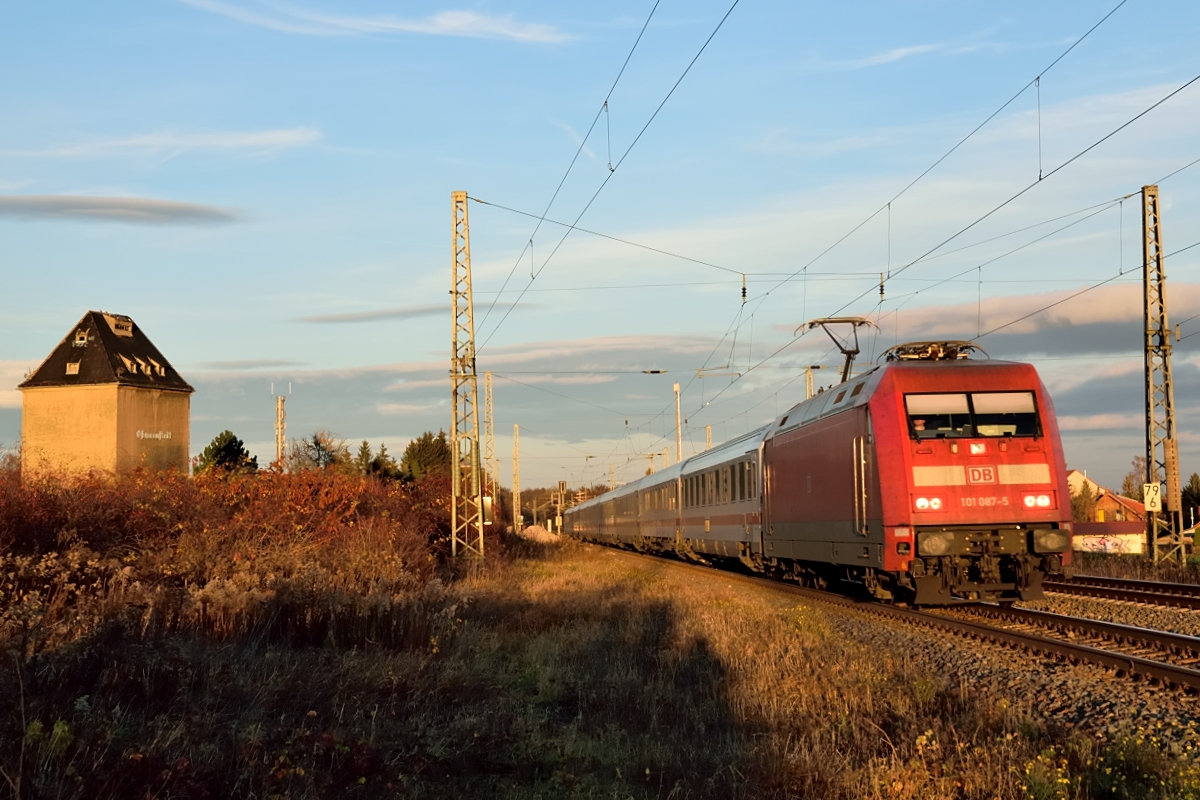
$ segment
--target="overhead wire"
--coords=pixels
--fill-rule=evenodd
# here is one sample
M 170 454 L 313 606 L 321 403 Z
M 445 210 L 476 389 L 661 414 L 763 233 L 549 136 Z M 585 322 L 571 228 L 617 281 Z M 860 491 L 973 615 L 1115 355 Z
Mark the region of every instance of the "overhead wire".
M 894 277 L 916 265 L 925 257 L 930 255 L 1006 207 L 1031 190 L 1096 148 L 1098 146 L 1163 104 L 1170 99 L 1200 80 L 1200 73 L 1151 105 L 1063 162 L 1040 178 L 1033 182 L 922 254 L 893 272 Z M 803 337 L 806 333 L 801 333 L 778 348 L 748 371 L 752 371 L 766 361 L 771 359 Z M 875 290 L 873 285 L 838 308 L 831 316 L 836 316 Z M 732 380 L 731 385 L 741 379 Z M 717 396 L 729 388 L 725 387 Z
M 889 280 L 919 263 L 937 258 L 941 258 L 966 249 L 991 241 L 1029 229 L 1038 226 L 1036 225 L 1027 227 L 1005 234 L 987 239 L 980 242 L 950 251 L 944 252 L 938 255 L 933 255 L 947 244 L 953 241 L 989 217 L 993 215 L 1006 206 L 1010 204 L 1029 191 L 1042 180 L 1050 177 L 1085 155 L 1089 152 L 1130 125 L 1182 91 L 1187 88 L 1193 83 L 1200 79 L 1200 75 L 1198 75 L 1173 91 L 1134 117 L 1124 123 L 1076 154 L 1066 161 L 1060 164 L 1048 173 L 1039 176 L 1039 180 L 1032 183 L 1005 201 L 994 208 L 986 214 L 941 242 L 937 245 L 918 258 L 911 261 L 903 266 L 898 270 L 891 273 Z M 961 140 L 952 148 L 939 159 L 924 172 L 911 182 L 896 196 L 897 198 L 906 192 L 918 181 L 939 165 L 943 161 L 976 133 L 1009 105 L 1025 91 L 1029 88 L 1029 85 L 1033 85 L 1034 81 L 1032 81 L 998 109 L 982 123 L 978 126 L 969 134 Z M 1084 289 L 1068 297 L 1047 306 L 1019 319 L 990 330 L 981 334 L 981 336 L 985 336 L 1028 318 L 1028 317 L 1046 310 L 1087 292 L 1118 279 L 1128 271 L 1123 271 L 1105 281 L 1103 281 L 1093 286 Z M 1044 70 L 1035 79 L 1035 81 L 1040 79 L 1044 73 L 1053 67 L 1064 57 L 1074 49 L 1080 43 L 1114 13 L 1125 4 L 1126 0 L 1122 0 L 1119 4 L 1110 11 L 1086 33 L 1082 36 L 1057 58 Z M 860 228 L 864 224 L 880 212 L 877 211 L 853 229 L 845 236 L 844 236 L 832 245 L 803 267 L 801 269 L 789 274 L 788 278 L 776 284 L 771 291 L 781 286 L 789 280 L 794 278 L 802 272 L 806 271 L 809 266 L 810 266 L 827 253 L 834 247 L 835 247 Z M 683 258 L 704 265 L 730 272 L 737 272 L 734 270 L 709 263 L 700 261 L 696 259 L 691 259 L 687 257 L 650 247 L 641 245 L 625 240 L 617 239 L 617 237 L 605 237 L 618 241 L 635 246 L 640 247 L 644 249 L 657 251 L 669 256 Z M 765 365 L 765 362 L 773 358 L 801 337 L 794 337 L 791 341 L 784 345 L 784 347 L 775 351 L 764 359 L 762 359 L 757 363 L 747 367 L 747 372 L 761 368 Z M 1050 236 L 1072 226 L 1069 225 L 1059 229 L 1024 245 L 997 258 L 1002 258 L 1012 253 L 1029 246 Z M 692 412 L 692 416 L 702 410 L 716 400 L 729 388 L 741 378 L 732 381 L 715 396 L 703 406 L 695 411 Z M 1038 225 L 1045 224 L 1056 220 L 1061 219 L 1096 208 L 1096 206 L 1092 206 L 1074 213 L 1058 217 L 1038 224 Z M 592 233 L 596 235 L 604 236 L 604 234 L 595 234 L 595 232 L 579 229 L 575 226 L 568 226 L 568 229 L 566 233 L 560 241 L 559 246 L 563 243 L 572 230 L 578 229 L 582 232 Z M 1167 176 L 1162 180 L 1171 177 L 1196 163 L 1200 163 L 1200 159 L 1198 159 L 1184 166 Z M 555 252 L 559 249 L 556 247 L 552 253 L 543 264 L 541 269 L 537 270 L 534 274 L 535 278 L 549 262 Z M 1174 255 L 1196 246 L 1200 245 L 1200 242 L 1197 243 L 1173 252 L 1169 255 Z M 855 302 L 860 299 L 864 295 L 861 295 L 848 303 L 843 305 L 839 311 L 844 309 Z M 770 290 L 757 298 L 760 302 L 754 308 L 758 308 L 765 297 L 770 294 Z M 934 286 L 942 284 L 954 279 L 953 277 L 939 280 L 934 283 Z M 584 210 L 576 220 L 577 223 L 578 221 L 591 205 L 591 200 L 587 207 L 585 206 Z M 593 202 L 600 192 L 604 187 L 603 183 L 592 199 Z M 766 398 L 749 408 L 751 409 L 755 408 L 767 399 Z M 786 387 L 799 378 L 794 378 L 783 386 Z M 523 294 L 530 289 L 528 283 L 522 293 Z M 728 336 L 730 331 L 728 329 L 726 333 L 722 338 L 722 341 Z M 714 354 L 720 347 L 719 341 L 717 345 L 714 349 Z M 738 411 L 738 414 L 746 413 L 749 409 Z M 624 157 L 623 155 L 622 159 L 618 160 L 618 166 L 619 166 Z M 1085 219 L 1089 218 L 1096 214 L 1089 214 Z M 661 441 L 666 437 L 660 437 L 657 441 Z M 1076 224 L 1083 221 L 1083 219 L 1071 224 Z M 498 323 L 497 327 L 504 322 L 503 318 L 500 323 Z M 970 271 L 974 271 L 977 267 L 973 267 Z M 749 319 L 753 319 L 753 312 L 749 318 Z M 781 387 L 776 391 L 780 391 L 785 387 Z M 507 209 L 505 210 L 515 211 L 515 209 Z M 1189 334 L 1189 337 L 1183 337 L 1188 338 L 1194 334 Z M 522 212 L 516 211 L 516 213 L 526 213 Z M 607 176 L 604 182 L 607 183 Z M 1109 204 L 1115 201 L 1108 201 Z M 734 6 L 738 5 L 735 1 Z M 724 23 L 724 19 L 722 19 L 722 24 Z M 625 154 L 628 155 L 628 149 Z M 728 16 L 729 12 L 727 12 L 726 17 Z M 1097 204 L 1100 205 L 1108 205 L 1106 204 Z M 739 323 L 736 327 L 740 327 Z M 731 326 L 732 330 L 735 326 Z M 571 400 L 575 398 L 567 398 Z M 707 41 L 704 45 L 707 46 Z M 703 47 L 700 51 L 703 52 Z M 678 86 L 678 81 L 675 85 Z M 629 148 L 632 149 L 632 144 Z M 493 335 L 496 330 L 493 330 Z M 651 121 L 654 120 L 652 116 Z M 648 121 L 647 126 L 648 128 L 649 123 Z M 645 130 L 643 127 L 643 134 Z M 990 261 L 984 263 L 991 263 Z M 518 301 L 519 303 L 520 298 L 519 296 Z M 511 306 L 509 310 L 511 313 Z M 684 74 L 686 75 L 686 69 Z M 682 75 L 680 79 L 682 81 Z M 666 101 L 664 98 L 664 104 Z M 659 108 L 661 109 L 661 103 Z M 636 138 L 634 142 L 636 144 Z M 917 293 L 911 293 L 915 295 Z M 732 10 L 731 6 L 730 13 Z M 720 26 L 718 26 L 719 31 Z M 716 31 L 714 31 L 714 36 Z M 711 41 L 712 36 L 710 36 Z M 695 59 L 693 59 L 694 64 Z M 690 70 L 691 65 L 689 65 Z M 691 381 L 689 381 L 690 386 Z M 665 413 L 665 411 L 660 413 Z M 556 223 L 561 224 L 565 223 Z
M 519 256 L 496 297 L 485 313 L 480 323 L 482 327 L 524 256 L 525 251 L 532 249 L 533 240 L 557 198 L 584 148 L 601 115 L 607 112 L 609 101 L 626 69 L 661 1 L 655 0 L 654 4 L 631 48 L 591 125 L 585 135 L 539 220 L 528 240 L 526 247 Z
M 885 210 L 890 211 L 890 206 L 936 168 L 987 125 L 1038 81 L 1123 6 L 1129 0 L 1122 0 L 1032 79 L 927 168 L 900 190 L 897 194 L 798 270 L 792 273 L 788 281 L 798 275 L 842 243 Z M 784 285 L 786 279 L 774 288 Z
M 687 66 L 616 163 L 610 169 L 604 179 L 543 263 L 536 271 L 522 290 L 515 302 L 519 303 L 533 282 L 553 259 L 575 227 L 591 207 L 609 182 L 665 106 L 737 6 L 741 0 L 734 1 Z M 493 328 L 478 350 L 483 349 L 511 314 L 514 306 L 510 305 L 502 318 Z
M 1136 269 L 1144 269 L 1144 263 L 1129 270 L 1124 270 L 1111 277 L 1092 285 L 1086 287 L 1074 293 L 1026 314 L 1018 318 L 984 332 L 978 338 L 986 336 L 1009 327 L 1051 309 L 1112 282 L 1123 275 Z M 1172 257 L 1188 250 L 1200 246 L 1199 241 L 1164 255 L 1163 258 Z

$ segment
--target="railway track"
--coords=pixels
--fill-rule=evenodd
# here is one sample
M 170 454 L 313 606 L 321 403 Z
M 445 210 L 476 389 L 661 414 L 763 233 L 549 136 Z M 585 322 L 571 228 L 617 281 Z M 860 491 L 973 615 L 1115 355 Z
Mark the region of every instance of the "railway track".
M 678 562 L 669 562 L 685 569 L 698 571 L 730 581 L 751 585 L 922 627 L 931 628 L 980 641 L 986 641 L 1072 663 L 1090 663 L 1113 671 L 1119 676 L 1141 677 L 1196 694 L 1200 689 L 1200 638 L 1079 618 L 1001 606 L 984 605 L 929 611 L 890 606 L 759 577 Z M 622 551 L 615 551 L 636 558 L 658 558 Z
M 1077 576 L 1069 581 L 1046 581 L 1043 585 L 1045 591 L 1081 596 L 1193 610 L 1200 609 L 1200 585 L 1166 583 L 1153 581 L 1111 578 L 1098 576 Z

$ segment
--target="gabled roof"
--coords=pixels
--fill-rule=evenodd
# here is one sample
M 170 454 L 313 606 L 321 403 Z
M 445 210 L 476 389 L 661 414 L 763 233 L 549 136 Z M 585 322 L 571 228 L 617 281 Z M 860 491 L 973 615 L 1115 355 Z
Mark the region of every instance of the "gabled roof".
M 115 383 L 122 385 L 190 392 L 195 391 L 176 371 L 131 318 L 102 311 L 88 311 L 43 362 L 18 388 L 22 389 Z

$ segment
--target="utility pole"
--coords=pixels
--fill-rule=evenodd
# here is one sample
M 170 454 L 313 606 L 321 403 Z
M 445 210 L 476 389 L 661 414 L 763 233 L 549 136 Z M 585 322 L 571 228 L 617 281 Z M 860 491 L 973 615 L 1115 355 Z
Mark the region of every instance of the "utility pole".
M 1182 534 L 1184 527 L 1182 511 L 1171 360 L 1171 329 L 1169 324 L 1158 186 L 1143 186 L 1143 263 L 1145 343 L 1146 441 L 1147 526 L 1148 546 L 1155 562 L 1165 560 L 1183 561 L 1185 546 Z M 1153 502 L 1155 493 L 1161 497 L 1161 510 L 1152 511 Z M 1165 496 L 1161 495 L 1161 487 L 1165 477 Z
M 712 449 L 712 428 L 711 424 L 706 426 L 706 450 Z
M 557 504 L 556 523 L 556 530 L 561 533 L 563 528 L 563 512 L 566 505 L 566 481 L 560 480 L 558 484 L 559 489 L 558 493 L 559 497 L 559 503 Z
M 670 466 L 669 457 L 669 447 L 665 447 L 662 453 L 664 463 L 663 465 L 664 469 Z
M 467 195 L 465 191 L 452 192 L 452 308 L 453 312 L 451 369 L 453 420 L 451 435 L 452 475 L 452 555 L 457 556 L 460 550 L 466 555 L 482 558 L 484 554 L 482 484 L 480 477 L 480 433 L 469 237 Z
M 275 428 L 276 450 L 276 462 L 282 471 L 286 438 L 286 430 L 285 397 L 281 395 L 276 397 L 276 415 Z
M 814 378 L 813 371 L 819 369 L 828 368 L 827 366 L 819 365 L 813 365 L 806 368 L 805 372 L 806 390 L 806 399 L 810 399 L 815 396 Z
M 496 500 L 496 484 L 498 473 L 498 461 L 495 450 L 492 380 L 492 371 L 485 371 L 484 444 L 484 464 L 487 474 L 487 489 L 494 511 Z
M 514 533 L 523 530 L 522 521 L 520 491 L 519 441 L 519 425 L 514 424 L 513 431 L 513 523 Z
M 682 462 L 682 439 L 680 399 L 680 384 L 675 382 L 674 387 L 676 418 L 676 457 L 677 463 Z
M 654 453 L 648 453 L 647 456 L 649 463 L 649 470 L 648 474 L 653 474 L 655 470 L 654 467 L 655 458 L 658 456 Z
M 610 491 L 615 490 L 615 468 L 613 464 L 610 464 Z

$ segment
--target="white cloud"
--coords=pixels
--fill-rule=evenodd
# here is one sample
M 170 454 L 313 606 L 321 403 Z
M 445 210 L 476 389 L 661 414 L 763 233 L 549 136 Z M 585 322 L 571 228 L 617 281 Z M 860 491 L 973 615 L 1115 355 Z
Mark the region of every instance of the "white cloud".
M 144 198 L 79 196 L 73 195 L 0 195 L 0 218 L 7 217 L 27 220 L 65 219 L 72 220 L 145 224 L 211 224 L 238 221 L 239 215 L 227 209 L 192 203 Z
M 204 362 L 198 365 L 202 368 L 207 369 L 227 371 L 270 370 L 288 367 L 296 367 L 303 366 L 304 362 L 288 360 L 256 359 Z
M 163 155 L 174 156 L 185 152 L 199 150 L 244 150 L 260 152 L 272 152 L 314 144 L 322 138 L 321 131 L 302 126 L 286 129 L 238 132 L 201 132 L 185 133 L 174 131 L 164 131 L 121 138 L 28 151 L 3 151 L 0 155 L 32 157 L 88 157 L 120 155 Z
M 381 414 L 390 415 L 415 414 L 433 410 L 446 405 L 446 402 L 423 404 L 425 405 L 417 404 L 382 403 L 375 405 L 376 410 Z
M 1084 416 L 1062 416 L 1058 418 L 1059 428 L 1064 431 L 1086 431 L 1144 429 L 1145 424 L 1144 416 L 1137 414 L 1109 413 Z
M 944 45 L 922 45 L 894 48 L 875 54 L 855 59 L 843 60 L 830 60 L 818 59 L 813 61 L 813 66 L 820 71 L 846 71 L 867 68 L 895 62 L 913 56 L 944 49 Z
M 565 123 L 555 122 L 554 124 L 567 133 L 572 143 L 578 146 L 583 144 L 584 140 L 573 127 Z M 583 146 L 582 151 L 589 159 L 596 160 L 594 152 L 589 147 Z
M 979 303 L 968 302 L 949 305 L 934 305 L 902 311 L 900 327 L 906 331 L 920 331 L 924 336 L 962 338 L 976 332 L 977 326 L 986 332 L 1007 324 L 998 334 L 1029 334 L 1047 330 L 1086 325 L 1098 325 L 1140 320 L 1143 316 L 1141 285 L 1125 284 L 1106 285 L 1077 296 L 1079 289 L 986 299 Z M 1200 308 L 1200 283 L 1173 283 L 1170 288 L 1172 304 L 1179 308 Z
M 468 11 L 444 11 L 421 19 L 408 19 L 391 16 L 362 17 L 324 14 L 279 4 L 260 4 L 260 10 L 215 0 L 178 0 L 187 5 L 224 16 L 246 24 L 281 32 L 315 36 L 350 36 L 354 35 L 411 33 L 428 35 L 510 40 L 523 42 L 550 43 L 565 41 L 571 38 L 549 24 L 517 22 L 511 15 L 495 16 Z
M 291 321 L 310 323 L 338 323 L 375 321 L 393 319 L 407 319 L 430 316 L 449 315 L 449 308 L 445 305 L 426 305 L 333 314 L 315 315 L 297 318 Z
M 12 361 L 0 361 L 0 408 L 21 408 L 21 394 L 15 387 L 23 381 L 29 372 L 38 366 L 40 362 L 36 360 L 16 360 Z

